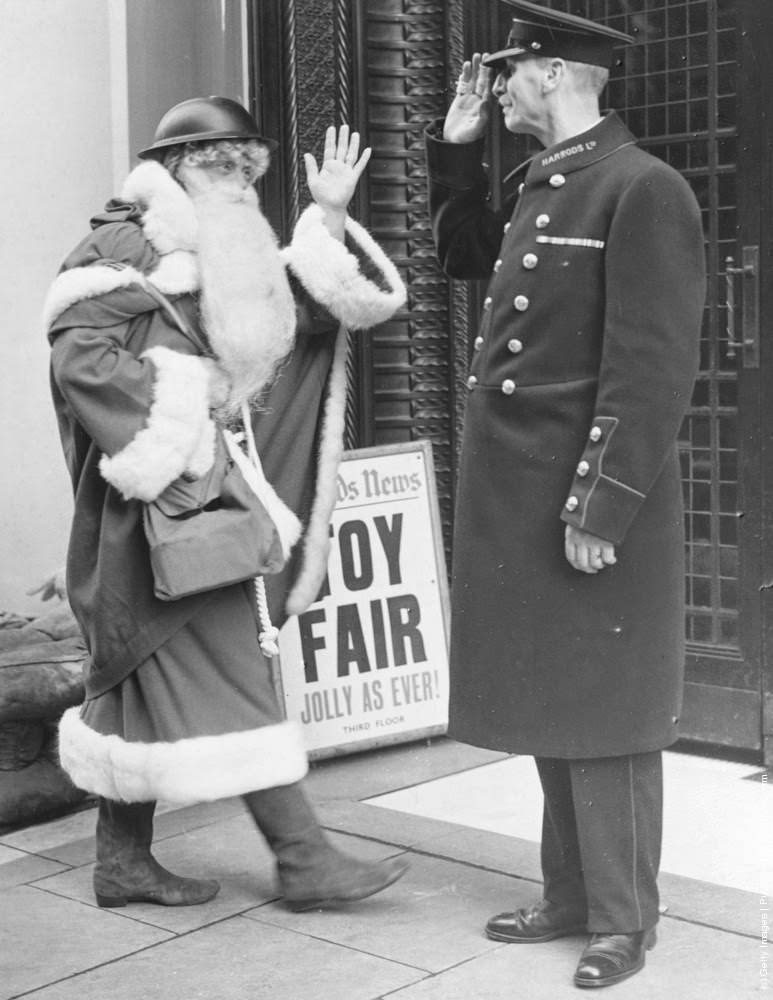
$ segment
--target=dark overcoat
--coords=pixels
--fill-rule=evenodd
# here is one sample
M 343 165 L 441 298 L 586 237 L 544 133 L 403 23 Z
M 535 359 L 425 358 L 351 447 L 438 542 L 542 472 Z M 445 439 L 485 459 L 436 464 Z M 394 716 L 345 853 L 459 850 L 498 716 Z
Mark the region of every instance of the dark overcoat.
M 641 150 L 614 112 L 591 130 L 540 153 L 520 169 L 502 211 L 492 211 L 482 161 L 483 143 L 447 144 L 438 125 L 429 128 L 427 137 L 431 211 L 439 259 L 449 276 L 490 279 L 470 372 L 455 525 L 452 596 L 450 736 L 497 750 L 563 758 L 615 756 L 664 748 L 676 739 L 683 679 L 684 615 L 683 512 L 676 440 L 696 374 L 706 279 L 700 211 L 687 182 L 668 165 Z M 593 576 L 573 569 L 564 556 L 565 523 L 614 542 L 618 563 Z

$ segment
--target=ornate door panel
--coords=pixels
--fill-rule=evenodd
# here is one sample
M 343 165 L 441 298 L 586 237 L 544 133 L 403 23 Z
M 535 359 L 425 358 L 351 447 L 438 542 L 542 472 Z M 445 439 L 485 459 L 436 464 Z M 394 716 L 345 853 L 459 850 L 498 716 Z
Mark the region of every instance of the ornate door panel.
M 423 132 L 428 121 L 443 114 L 447 105 L 447 61 L 457 62 L 462 40 L 462 0 L 254 0 L 250 6 L 256 106 L 268 134 L 281 137 L 281 170 L 266 178 L 265 205 L 275 224 L 286 236 L 305 198 L 303 178 L 299 175 L 299 153 L 311 149 L 320 152 L 326 124 L 348 122 L 374 150 L 353 213 L 366 225 L 397 265 L 410 291 L 407 306 L 387 323 L 365 335 L 352 335 L 350 345 L 351 390 L 347 418 L 347 443 L 350 448 L 424 438 L 431 440 L 446 544 L 450 545 L 457 436 L 460 418 L 457 396 L 466 366 L 466 287 L 451 288 L 437 263 L 427 214 Z

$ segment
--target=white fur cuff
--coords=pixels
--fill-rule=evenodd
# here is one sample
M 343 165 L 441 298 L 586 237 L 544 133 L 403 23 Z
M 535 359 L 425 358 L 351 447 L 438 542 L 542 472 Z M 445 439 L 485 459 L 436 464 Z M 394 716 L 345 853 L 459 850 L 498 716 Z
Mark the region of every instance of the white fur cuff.
M 209 416 L 209 393 L 210 373 L 202 359 L 182 354 L 160 346 L 149 349 L 143 356 L 152 360 L 156 370 L 152 402 L 146 426 L 119 452 L 111 457 L 103 456 L 100 461 L 100 472 L 127 500 L 134 498 L 147 502 L 153 500 L 173 481 L 188 469 L 200 476 L 210 468 L 214 459 L 214 428 Z
M 247 792 L 290 784 L 303 779 L 308 767 L 301 726 L 294 722 L 285 722 L 245 731 L 183 739 L 173 742 L 140 743 L 127 741 L 116 735 L 103 735 L 90 728 L 80 718 L 78 707 L 66 710 L 59 723 L 59 751 L 61 764 L 76 786 L 94 794 L 118 801 L 137 802 L 161 799 L 174 804 L 189 804 L 240 795 Z
M 62 313 L 75 304 L 85 299 L 95 298 L 115 290 L 142 283 L 142 276 L 136 269 L 130 266 L 119 268 L 103 265 L 96 264 L 87 266 L 73 268 L 59 274 L 51 284 L 44 303 L 42 315 L 42 328 L 47 332 L 53 323 Z
M 349 217 L 346 222 L 346 232 L 382 274 L 382 288 L 360 271 L 358 258 L 347 250 L 346 246 L 331 235 L 324 224 L 321 208 L 312 204 L 302 214 L 295 228 L 291 244 L 281 251 L 283 259 L 313 298 L 324 306 L 348 329 L 367 329 L 389 319 L 406 302 L 406 289 L 395 266 L 364 228 Z

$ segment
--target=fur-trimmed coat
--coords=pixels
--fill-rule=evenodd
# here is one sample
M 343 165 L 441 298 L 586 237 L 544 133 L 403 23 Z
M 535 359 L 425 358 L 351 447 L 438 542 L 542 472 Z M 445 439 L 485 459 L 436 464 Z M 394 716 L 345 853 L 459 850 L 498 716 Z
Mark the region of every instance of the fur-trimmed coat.
M 141 508 L 184 473 L 203 474 L 212 464 L 214 440 L 212 409 L 217 373 L 199 325 L 195 208 L 186 193 L 157 162 L 146 162 L 130 173 L 120 197 L 92 220 L 92 231 L 68 256 L 45 301 L 44 323 L 51 345 L 51 389 L 75 499 L 67 568 L 68 597 L 87 639 L 90 655 L 85 688 L 91 698 L 119 683 L 210 600 L 209 593 L 164 603 L 154 597 Z M 288 568 L 269 587 L 274 620 L 302 610 L 316 598 L 326 567 L 329 517 L 335 498 L 335 479 L 342 446 L 346 329 L 364 329 L 387 319 L 404 303 L 406 293 L 397 271 L 364 229 L 347 219 L 346 245 L 330 236 L 315 205 L 302 214 L 289 246 L 281 251 L 297 301 L 298 325 L 294 350 L 253 424 L 266 478 L 273 487 L 269 510 L 276 519 L 299 516 L 306 531 Z M 197 344 L 183 336 L 141 284 L 144 274 L 177 305 L 201 340 Z

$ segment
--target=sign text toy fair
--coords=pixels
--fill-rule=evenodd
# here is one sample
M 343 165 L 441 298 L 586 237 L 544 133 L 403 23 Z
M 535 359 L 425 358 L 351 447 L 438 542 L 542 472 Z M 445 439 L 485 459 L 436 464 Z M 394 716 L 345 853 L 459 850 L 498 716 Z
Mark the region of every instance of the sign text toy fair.
M 447 727 L 448 665 L 447 655 L 448 609 L 447 582 L 429 441 L 346 452 L 338 476 L 338 499 L 331 523 L 331 548 L 327 578 L 319 599 L 303 614 L 289 620 L 280 635 L 281 681 L 287 716 L 302 721 L 310 755 L 316 758 L 443 733 Z

